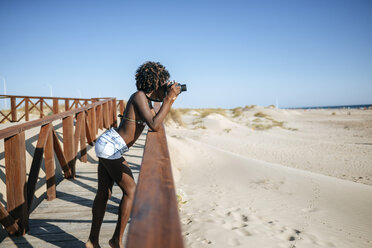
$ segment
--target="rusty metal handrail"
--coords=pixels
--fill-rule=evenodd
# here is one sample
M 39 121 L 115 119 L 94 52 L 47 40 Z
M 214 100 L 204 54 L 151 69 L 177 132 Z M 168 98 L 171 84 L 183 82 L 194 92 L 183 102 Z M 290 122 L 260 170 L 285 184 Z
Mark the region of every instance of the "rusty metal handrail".
M 166 139 L 164 126 L 157 132 L 148 131 L 137 187 L 131 215 L 131 221 L 126 248 L 135 248 L 139 247 L 144 248 L 163 247 L 161 248 L 174 247 L 180 248 L 184 247 L 181 232 L 181 228 L 173 179 L 171 168 L 171 163 Z M 159 110 L 160 106 L 158 105 L 154 108 Z

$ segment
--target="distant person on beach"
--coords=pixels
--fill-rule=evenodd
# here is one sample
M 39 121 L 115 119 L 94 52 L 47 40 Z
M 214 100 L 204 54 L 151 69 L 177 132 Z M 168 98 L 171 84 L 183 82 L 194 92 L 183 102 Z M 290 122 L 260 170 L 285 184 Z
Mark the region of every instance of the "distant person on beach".
M 96 154 L 99 160 L 98 169 L 98 189 L 94 201 L 92 211 L 92 223 L 89 238 L 85 247 L 99 247 L 99 234 L 106 208 L 107 202 L 111 195 L 114 182 L 119 186 L 123 193 L 119 208 L 118 219 L 115 231 L 109 242 L 110 247 L 123 247 L 122 237 L 130 215 L 136 187 L 131 170 L 128 164 L 122 156 L 135 142 L 143 131 L 146 124 L 154 131 L 158 131 L 161 127 L 163 121 L 180 92 L 180 88 L 175 84 L 168 86 L 170 74 L 162 64 L 153 62 L 146 62 L 138 68 L 135 74 L 137 90 L 130 98 L 128 102 L 121 122 L 118 128 L 112 128 L 106 131 L 97 139 L 95 147 Z M 158 113 L 153 110 L 151 101 L 162 101 L 163 103 Z

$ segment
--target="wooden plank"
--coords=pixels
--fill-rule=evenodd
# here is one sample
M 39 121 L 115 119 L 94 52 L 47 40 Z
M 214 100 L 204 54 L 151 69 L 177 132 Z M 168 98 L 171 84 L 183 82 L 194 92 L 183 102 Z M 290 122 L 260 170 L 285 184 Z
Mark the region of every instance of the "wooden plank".
M 2 204 L 0 202 L 0 223 L 6 228 L 7 232 L 11 235 L 15 234 L 19 229 L 19 227 L 15 220 L 14 219 L 6 210 Z
M 74 178 L 76 173 L 74 165 L 74 162 L 76 153 L 74 154 L 75 149 L 74 146 L 74 129 L 73 116 L 68 116 L 63 119 L 63 148 L 65 157 L 68 163 L 68 165 L 71 170 L 72 179 L 73 178 Z
M 87 133 L 86 130 L 87 124 L 86 126 L 87 120 L 86 122 L 87 116 L 84 111 L 82 112 L 81 112 L 83 116 L 82 117 L 82 121 L 80 133 L 80 159 L 81 161 L 86 163 L 87 161 L 87 156 L 86 141 L 86 137 Z
M 25 98 L 25 120 L 28 121 L 29 121 L 29 100 L 30 102 L 29 98 Z
M 54 114 L 58 114 L 59 112 L 59 108 L 58 99 L 54 98 L 53 101 L 53 112 Z
M 68 111 L 69 109 L 69 101 L 67 98 L 65 101 L 65 111 Z
M 40 102 L 39 100 L 40 106 L 40 118 L 43 118 L 44 116 L 44 108 L 43 104 L 44 102 L 43 98 L 40 98 Z
M 24 131 L 20 133 L 4 140 L 5 158 L 6 184 L 7 194 L 7 209 L 10 214 L 14 219 L 18 220 L 19 230 L 21 234 L 25 234 L 28 229 L 28 218 L 27 199 L 26 168 L 26 157 L 25 140 L 25 136 Z
M 53 139 L 53 144 L 54 150 L 60 165 L 64 173 L 64 177 L 66 178 L 70 178 L 72 177 L 72 173 L 68 165 L 68 163 L 62 150 L 62 148 L 59 142 L 58 137 L 54 129 L 52 129 Z
M 13 97 L 13 95 L 10 99 L 11 103 L 11 120 L 12 122 L 16 122 L 17 120 L 17 116 L 16 101 L 16 97 Z
M 179 218 L 175 191 L 171 169 L 169 154 L 165 134 L 164 127 L 158 132 L 149 132 L 147 136 L 145 149 L 134 202 L 131 217 L 131 223 L 126 248 L 169 247 L 183 247 L 183 243 Z
M 45 165 L 46 180 L 47 192 L 47 199 L 48 201 L 52 200 L 56 198 L 56 190 L 55 169 L 54 155 L 53 148 L 53 138 L 52 131 L 50 128 L 46 143 L 44 151 Z
M 27 208 L 28 206 L 28 211 L 30 211 L 32 204 L 33 199 L 34 197 L 35 189 L 42 161 L 42 158 L 47 140 L 51 130 L 51 124 L 47 124 L 43 126 L 42 126 L 38 137 L 38 141 L 35 149 L 31 166 L 27 184 L 27 197 L 28 201 Z

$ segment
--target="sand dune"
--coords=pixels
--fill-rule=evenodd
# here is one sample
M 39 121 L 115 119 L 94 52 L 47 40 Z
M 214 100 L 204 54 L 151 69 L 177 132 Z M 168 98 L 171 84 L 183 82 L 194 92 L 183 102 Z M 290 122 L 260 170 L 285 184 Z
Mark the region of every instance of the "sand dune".
M 233 118 L 229 113 L 225 116 L 213 114 L 203 118 L 202 122 L 206 129 L 196 128 L 192 125 L 193 119 L 199 119 L 197 114 L 183 116 L 187 126 L 182 128 L 167 127 L 169 145 L 178 194 L 182 196 L 181 213 L 183 232 L 187 247 L 372 247 L 372 197 L 370 156 L 372 146 L 355 143 L 371 143 L 371 127 L 372 111 L 354 110 L 350 115 L 346 112 L 334 115 L 329 111 L 320 110 L 303 112 L 299 111 L 268 109 L 261 108 L 243 112 L 240 116 Z M 253 130 L 250 124 L 254 119 L 257 111 L 267 115 L 272 119 L 285 122 L 282 127 L 275 126 L 269 129 L 261 131 Z M 346 129 L 343 125 L 350 125 L 351 129 Z M 297 131 L 289 130 L 290 127 L 297 128 Z M 347 147 L 340 150 L 343 145 Z

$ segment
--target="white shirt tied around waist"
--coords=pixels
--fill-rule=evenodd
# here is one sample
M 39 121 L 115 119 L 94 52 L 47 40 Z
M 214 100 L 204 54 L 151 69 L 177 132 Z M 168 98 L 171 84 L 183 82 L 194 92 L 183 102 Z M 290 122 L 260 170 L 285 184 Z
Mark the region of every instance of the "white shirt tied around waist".
M 104 132 L 97 140 L 95 146 L 95 150 L 97 157 L 99 157 L 107 159 L 116 159 L 120 158 L 123 154 L 129 150 L 124 140 L 123 139 L 114 128 L 110 128 L 110 129 Z

